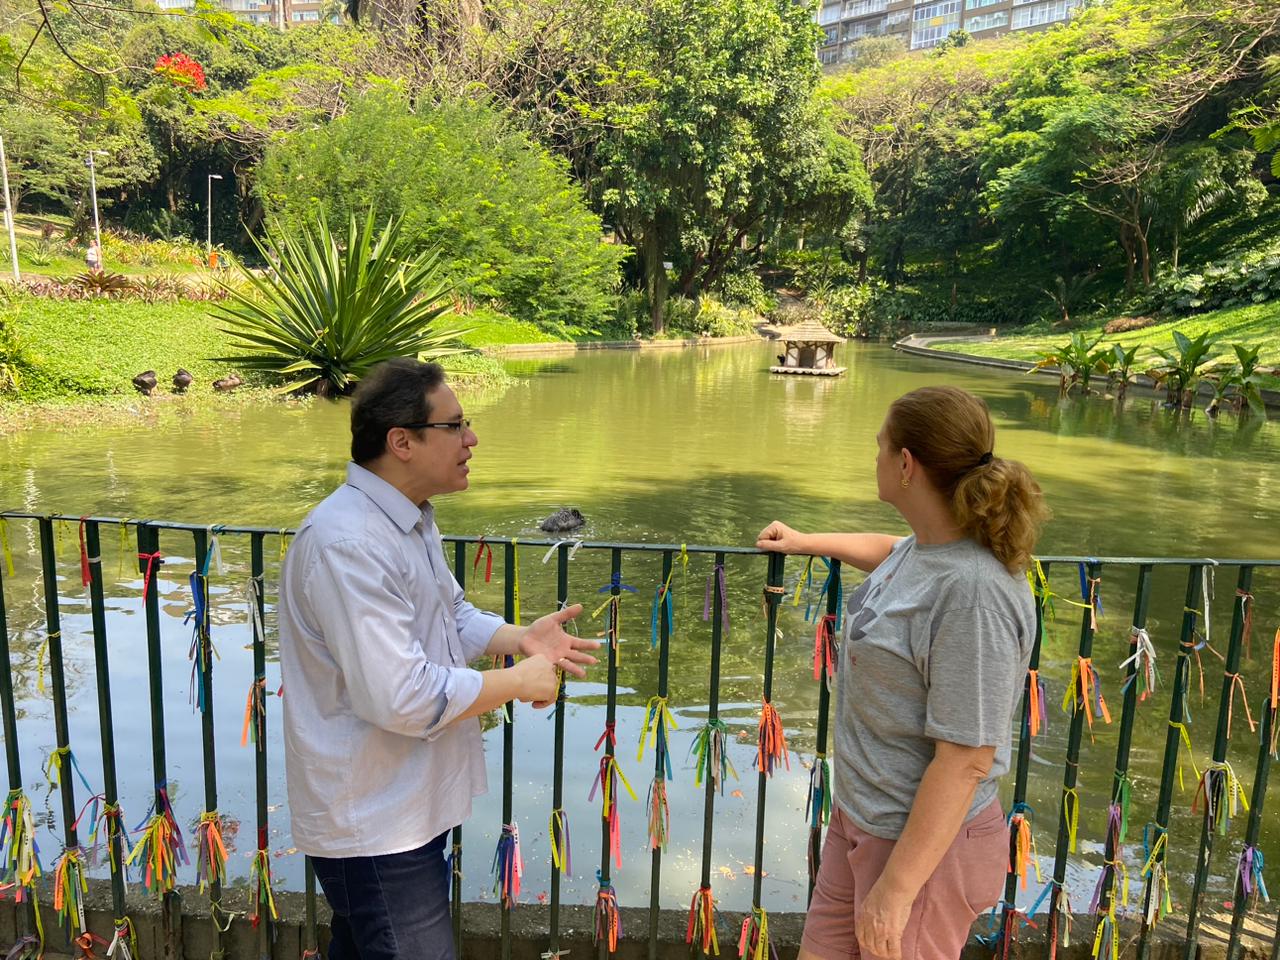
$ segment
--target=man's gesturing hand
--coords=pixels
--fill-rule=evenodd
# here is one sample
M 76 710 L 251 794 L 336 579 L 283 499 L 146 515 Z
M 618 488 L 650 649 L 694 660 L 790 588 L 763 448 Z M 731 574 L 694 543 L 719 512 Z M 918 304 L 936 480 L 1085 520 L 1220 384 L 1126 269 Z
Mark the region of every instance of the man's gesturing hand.
M 596 663 L 597 659 L 585 651 L 599 649 L 600 643 L 596 640 L 574 636 L 563 629 L 563 624 L 576 618 L 583 610 L 581 604 L 575 604 L 537 619 L 527 627 L 519 642 L 520 653 L 527 657 L 542 655 L 555 666 L 576 677 L 585 678 L 586 672 L 585 667 Z

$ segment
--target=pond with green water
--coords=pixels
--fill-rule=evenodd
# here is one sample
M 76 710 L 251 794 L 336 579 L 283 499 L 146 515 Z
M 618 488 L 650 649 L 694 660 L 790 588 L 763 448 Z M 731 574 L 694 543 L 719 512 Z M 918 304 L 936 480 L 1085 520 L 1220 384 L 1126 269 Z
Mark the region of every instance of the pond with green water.
M 954 383 L 983 395 L 998 421 L 997 454 L 1029 464 L 1054 511 L 1039 550 L 1051 555 L 1252 558 L 1280 557 L 1280 424 L 1171 413 L 1149 396 L 1060 400 L 1053 381 L 905 356 L 875 344 L 842 347 L 848 374 L 836 380 L 768 375 L 774 344 L 673 350 L 598 352 L 510 362 L 518 385 L 494 394 L 462 393 L 478 437 L 469 490 L 436 504 L 444 533 L 542 540 L 538 520 L 561 506 L 578 507 L 589 521 L 580 534 L 588 540 L 746 546 L 771 518 L 805 529 L 904 531 L 902 522 L 874 493 L 875 435 L 891 399 L 921 384 Z M 0 438 L 0 510 L 292 527 L 342 479 L 348 444 L 346 404 L 319 402 L 193 413 L 173 402 L 155 419 L 30 429 Z M 765 638 L 759 603 L 766 565 L 759 557 L 730 557 L 726 571 L 731 622 L 722 665 L 721 713 L 733 734 L 732 760 L 740 776 L 716 802 L 713 884 L 723 907 L 749 905 L 757 780 L 752 764 Z M 662 904 L 682 908 L 699 884 L 703 801 L 687 753 L 707 710 L 710 627 L 701 617 L 711 557 L 697 554 L 675 577 L 670 702 L 679 729 L 672 735 L 671 842 L 663 867 Z M 769 783 L 763 903 L 771 909 L 803 909 L 806 891 L 804 806 L 816 738 L 817 686 L 812 677 L 813 627 L 789 598 L 782 612 L 774 701 L 786 727 L 792 762 Z M 646 704 L 656 690 L 658 657 L 649 644 L 658 556 L 626 555 L 622 579 L 638 589 L 622 601 L 617 752 L 639 800 L 622 802 L 623 867 L 613 877 L 622 905 L 647 905 L 649 877 L 645 797 L 654 761 L 635 759 Z M 253 754 L 238 743 L 252 668 L 244 592 L 248 558 L 244 541 L 222 537 L 227 573 L 212 578 L 220 810 L 242 824 L 229 871 L 244 883 L 253 846 Z M 102 528 L 121 794 L 130 825 L 144 818 L 151 785 L 147 676 L 136 547 Z M 25 782 L 47 829 L 58 806 L 40 770 L 55 742 L 51 703 L 39 685 L 44 618 L 35 524 L 8 522 L 16 570 L 5 582 Z M 169 560 L 161 574 L 169 771 L 179 819 L 193 825 L 203 802 L 199 720 L 188 703 L 190 534 L 165 532 L 160 543 Z M 592 902 L 600 850 L 599 802 L 587 802 L 604 718 L 604 671 L 569 686 L 565 780 L 576 876 L 563 888 L 567 902 Z M 1079 637 L 1079 611 L 1062 604 L 1047 628 L 1042 669 L 1050 700 L 1048 729 L 1035 743 L 1028 796 L 1047 876 L 1056 831 L 1068 718 L 1059 708 Z M 60 527 L 58 567 L 73 749 L 90 784 L 101 785 L 101 771 L 88 603 L 80 586 L 76 529 Z M 525 899 L 536 900 L 549 890 L 548 823 L 552 761 L 549 713 L 515 709 L 515 809 L 526 861 Z M 1077 908 L 1087 905 L 1100 864 L 1118 726 L 1096 723 L 1082 746 L 1080 844 L 1067 879 Z M 1105 565 L 1094 659 L 1117 721 L 1137 568 Z M 490 865 L 500 826 L 501 730 L 491 725 L 486 736 L 490 789 L 466 827 L 464 870 L 469 898 L 492 898 Z M 1167 725 L 1168 685 L 1138 709 L 1132 759 L 1134 825 L 1153 816 Z M 1280 575 L 1258 570 L 1252 648 L 1241 670 L 1256 720 L 1269 677 L 1271 637 L 1280 619 Z M 270 700 L 271 834 L 277 877 L 297 889 L 303 868 L 290 840 L 276 702 Z M 1171 677 L 1187 569 L 1156 569 L 1148 623 L 1166 680 Z M 1184 900 L 1199 834 L 1189 766 L 1185 790 L 1174 793 L 1170 862 L 1176 901 Z M 1191 735 L 1197 764 L 1209 757 L 1222 679 L 1221 662 L 1204 651 L 1205 697 L 1193 683 Z M 521 610 L 526 620 L 554 607 L 554 563 L 543 566 L 544 546 L 520 548 Z M 589 603 L 609 579 L 608 552 L 582 550 L 570 564 L 571 596 Z M 1252 785 L 1257 743 L 1237 705 L 1229 757 L 1247 787 Z M 1233 567 L 1217 577 L 1210 642 L 1223 651 L 1235 592 Z M 1214 859 L 1211 907 L 1227 898 L 1243 817 Z M 491 583 L 469 583 L 475 602 L 501 611 L 501 551 Z M 1049 572 L 1057 593 L 1075 596 L 1076 568 L 1059 565 Z M 1261 848 L 1280 863 L 1280 830 L 1268 816 Z M 270 538 L 267 579 L 273 600 L 278 550 Z M 1136 838 L 1125 852 L 1132 877 L 1144 858 Z M 271 615 L 268 686 L 278 682 Z M 792 558 L 785 582 L 794 591 L 805 564 Z M 583 631 L 600 632 L 602 621 L 583 618 Z M 50 859 L 60 843 L 51 835 L 42 844 Z

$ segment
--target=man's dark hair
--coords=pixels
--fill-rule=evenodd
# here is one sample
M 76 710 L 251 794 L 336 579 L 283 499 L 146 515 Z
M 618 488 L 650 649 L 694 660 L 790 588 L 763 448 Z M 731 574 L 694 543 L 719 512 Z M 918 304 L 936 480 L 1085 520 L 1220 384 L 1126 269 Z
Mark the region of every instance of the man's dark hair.
M 385 453 L 387 433 L 390 429 L 407 424 L 430 421 L 430 405 L 426 396 L 444 382 L 444 370 L 439 364 L 422 362 L 409 358 L 396 358 L 376 365 L 360 380 L 352 397 L 351 420 L 351 458 L 356 464 L 365 465 Z

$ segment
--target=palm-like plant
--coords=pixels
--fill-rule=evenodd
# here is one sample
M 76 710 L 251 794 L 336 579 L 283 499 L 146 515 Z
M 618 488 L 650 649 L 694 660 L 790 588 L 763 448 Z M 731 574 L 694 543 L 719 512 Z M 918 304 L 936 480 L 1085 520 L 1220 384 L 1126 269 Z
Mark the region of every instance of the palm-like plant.
M 1135 375 L 1132 369 L 1137 353 L 1142 345 L 1136 345 L 1126 351 L 1121 344 L 1113 344 L 1111 350 L 1111 357 L 1109 361 L 1108 379 L 1116 388 L 1117 400 L 1123 402 L 1129 385 L 1133 380 Z
M 363 221 L 351 216 L 345 244 L 340 245 L 321 215 L 293 235 L 274 224 L 264 240 L 256 243 L 262 256 L 276 265 L 262 276 L 243 273 L 247 288 L 226 285 L 227 301 L 212 308 L 244 353 L 218 360 L 287 379 L 283 391 L 307 391 L 329 396 L 348 393 L 371 367 L 390 358 L 412 356 L 430 360 L 466 351 L 450 345 L 468 330 L 441 327 L 438 321 L 449 308 L 448 289 L 435 251 L 412 251 L 401 235 L 399 218 L 392 218 L 378 231 L 372 210 Z
M 1233 402 L 1238 412 L 1242 414 L 1248 410 L 1260 415 L 1264 413 L 1265 407 L 1260 388 L 1261 377 L 1257 370 L 1259 359 L 1260 347 L 1247 348 L 1240 344 L 1233 344 L 1232 347 L 1237 359 L 1237 366 L 1234 372 L 1235 386 Z
M 1084 395 L 1088 395 L 1091 377 L 1094 372 L 1106 372 L 1109 367 L 1110 349 L 1096 349 L 1101 337 L 1090 339 L 1080 332 L 1075 332 L 1068 343 L 1052 351 L 1039 351 L 1040 360 L 1033 366 L 1032 371 L 1056 365 L 1060 374 L 1060 390 L 1066 396 L 1078 382 L 1082 386 Z
M 1166 385 L 1168 406 L 1190 406 L 1201 378 L 1201 370 L 1213 355 L 1212 351 L 1218 339 L 1207 330 L 1192 340 L 1178 331 L 1173 331 L 1175 351 L 1153 348 L 1162 360 L 1147 373 L 1155 380 Z

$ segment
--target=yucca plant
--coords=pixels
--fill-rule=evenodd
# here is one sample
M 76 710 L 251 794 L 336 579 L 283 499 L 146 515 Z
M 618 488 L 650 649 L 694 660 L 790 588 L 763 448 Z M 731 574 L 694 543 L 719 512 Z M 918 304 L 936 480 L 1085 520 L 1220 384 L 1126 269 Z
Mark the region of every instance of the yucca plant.
M 392 218 L 379 231 L 372 210 L 362 222 L 352 215 L 343 245 L 330 231 L 322 215 L 310 220 L 295 234 L 274 223 L 263 241 L 255 241 L 262 256 L 276 266 L 260 276 L 241 271 L 248 290 L 226 285 L 228 300 L 211 310 L 244 352 L 217 360 L 286 379 L 283 391 L 305 391 L 327 396 L 347 394 L 371 367 L 389 358 L 415 356 L 428 361 L 466 351 L 450 345 L 467 330 L 441 327 L 439 320 L 449 308 L 449 284 L 444 280 L 436 251 L 414 251 L 402 237 L 400 218 Z

